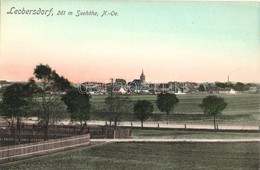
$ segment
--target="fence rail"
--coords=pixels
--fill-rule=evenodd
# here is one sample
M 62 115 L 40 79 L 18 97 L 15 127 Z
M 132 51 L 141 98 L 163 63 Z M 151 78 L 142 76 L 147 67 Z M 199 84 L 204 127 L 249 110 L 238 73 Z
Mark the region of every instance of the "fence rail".
M 132 135 L 131 134 L 130 130 L 127 130 L 119 128 L 115 130 L 113 126 L 86 126 L 81 132 L 81 129 L 80 129 L 75 126 L 68 125 L 64 125 L 60 126 L 59 125 L 49 130 L 49 139 L 54 139 L 68 137 L 75 136 L 81 134 L 90 134 L 91 138 L 128 138 Z M 21 129 L 20 138 L 20 142 L 22 142 L 43 141 L 45 136 L 42 131 L 35 131 L 32 125 L 26 125 L 25 123 L 25 128 Z M 15 143 L 18 139 L 18 137 L 11 133 L 10 129 L 6 128 L 7 129 L 0 129 L 0 147 L 5 142 L 9 141 Z M 34 127 L 38 128 L 37 126 Z
M 2 147 L 0 149 L 0 163 L 5 163 L 11 161 L 25 158 L 38 155 L 42 155 L 48 153 L 50 153 L 77 147 L 82 146 L 86 146 L 90 144 L 90 135 L 88 134 L 84 134 L 86 135 L 82 135 L 64 138 L 59 139 L 55 139 L 46 141 L 27 144 L 18 145 L 14 146 Z

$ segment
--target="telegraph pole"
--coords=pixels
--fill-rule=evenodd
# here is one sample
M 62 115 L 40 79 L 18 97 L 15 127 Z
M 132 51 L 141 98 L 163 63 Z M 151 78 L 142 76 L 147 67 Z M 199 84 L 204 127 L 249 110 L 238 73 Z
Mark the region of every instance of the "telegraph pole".
M 110 91 L 110 111 L 109 115 L 110 127 L 112 124 L 112 115 L 111 115 L 113 110 L 112 109 L 113 95 L 113 86 L 114 82 L 113 84 L 113 78 L 109 79 L 111 80 Z

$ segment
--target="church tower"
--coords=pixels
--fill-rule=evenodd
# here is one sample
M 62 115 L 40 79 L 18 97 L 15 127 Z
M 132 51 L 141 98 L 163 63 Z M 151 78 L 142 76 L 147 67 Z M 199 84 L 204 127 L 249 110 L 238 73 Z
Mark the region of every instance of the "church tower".
M 140 83 L 143 84 L 145 83 L 145 76 L 143 71 L 142 69 L 142 74 L 140 76 Z

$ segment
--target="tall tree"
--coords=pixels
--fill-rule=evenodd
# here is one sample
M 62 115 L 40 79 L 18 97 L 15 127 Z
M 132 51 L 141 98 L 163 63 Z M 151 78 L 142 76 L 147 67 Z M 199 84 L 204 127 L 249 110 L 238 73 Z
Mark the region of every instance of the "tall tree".
M 225 109 L 228 104 L 225 102 L 224 98 L 219 97 L 214 95 L 210 95 L 210 96 L 205 97 L 202 102 L 203 103 L 199 105 L 201 109 L 202 109 L 205 114 L 209 114 L 213 116 L 214 120 L 214 129 L 216 129 L 216 116 L 220 114 L 221 114 L 221 112 Z
M 114 128 L 116 129 L 118 122 L 122 120 L 123 114 L 125 114 L 130 113 L 132 109 L 132 102 L 129 97 L 125 96 L 109 96 L 105 98 L 105 102 L 107 107 L 107 109 L 110 114 L 110 121 L 111 119 L 114 123 Z
M 203 92 L 206 91 L 204 85 L 202 84 L 200 84 L 198 88 L 198 92 L 199 91 Z
M 70 83 L 68 80 L 63 77 L 58 75 L 55 70 L 53 70 L 47 65 L 46 65 L 41 64 L 36 66 L 34 70 L 34 74 L 37 79 L 40 80 L 40 84 L 41 90 L 39 93 L 41 99 L 39 101 L 39 113 L 38 117 L 39 117 L 43 125 L 44 129 L 44 139 L 48 141 L 49 131 L 49 126 L 60 119 L 62 115 L 62 113 L 65 113 L 65 109 L 64 104 L 61 100 L 61 95 L 69 89 L 71 88 Z
M 3 99 L 1 105 L 3 112 L 3 116 L 8 119 L 11 119 L 11 127 L 13 134 L 16 139 L 17 136 L 17 141 L 16 141 L 19 145 L 20 141 L 21 123 L 21 122 L 23 118 L 28 116 L 30 113 L 30 104 L 32 97 L 32 95 L 29 82 L 28 84 L 16 83 L 11 85 L 6 88 L 3 94 Z M 16 119 L 16 129 L 14 126 L 14 119 Z
M 170 113 L 174 110 L 174 106 L 179 102 L 179 100 L 176 96 L 175 94 L 165 93 L 161 93 L 157 95 L 157 101 L 156 101 L 158 109 L 162 112 L 165 112 L 167 116 L 167 125 L 169 122 L 169 117 Z
M 139 100 L 135 103 L 134 108 L 134 113 L 135 117 L 141 121 L 141 125 L 143 129 L 143 122 L 149 118 L 149 116 L 150 118 L 154 109 L 153 105 L 150 101 L 146 100 Z
M 67 105 L 67 109 L 70 114 L 71 120 L 74 121 L 79 121 L 81 126 L 81 132 L 83 131 L 84 125 L 83 127 L 83 122 L 86 122 L 90 117 L 90 106 L 91 108 L 90 101 L 90 95 L 86 93 L 85 94 L 81 94 L 77 89 L 72 89 L 66 93 L 62 98 L 62 101 Z

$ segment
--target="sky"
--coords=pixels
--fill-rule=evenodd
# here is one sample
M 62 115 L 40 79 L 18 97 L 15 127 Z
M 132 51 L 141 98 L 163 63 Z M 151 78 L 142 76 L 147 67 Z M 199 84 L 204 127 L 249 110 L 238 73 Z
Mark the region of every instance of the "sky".
M 189 81 L 202 82 L 227 81 L 227 77 L 234 82 L 260 82 L 260 5 L 256 2 L 190 2 L 162 1 L 137 1 L 125 0 L 88 1 L 78 0 L 74 1 L 64 0 L 60 1 L 20 0 L 1 0 L 0 61 L 0 80 L 19 81 L 25 81 L 32 77 L 34 68 L 40 63 L 47 64 L 59 74 L 75 83 L 90 81 L 110 82 L 110 78 L 123 78 L 129 81 L 138 78 L 143 70 L 148 82 Z M 29 10 L 39 10 L 39 7 L 43 10 L 52 10 L 53 15 L 39 15 L 14 14 L 14 9 Z M 76 16 L 78 12 L 93 11 L 97 12 L 99 16 Z M 108 16 L 101 17 L 103 11 L 116 12 L 118 16 Z M 65 11 L 65 15 L 57 15 L 58 11 Z M 12 9 L 12 14 L 7 14 Z M 67 14 L 73 12 L 72 16 Z

